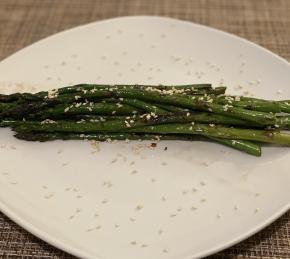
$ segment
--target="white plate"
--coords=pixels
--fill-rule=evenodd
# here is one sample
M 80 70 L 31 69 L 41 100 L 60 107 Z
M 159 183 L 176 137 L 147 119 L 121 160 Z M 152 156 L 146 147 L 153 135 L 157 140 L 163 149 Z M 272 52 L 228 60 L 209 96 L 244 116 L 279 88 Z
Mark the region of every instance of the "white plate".
M 263 147 L 263 157 L 257 158 L 214 144 L 199 142 L 162 142 L 154 149 L 147 147 L 151 142 L 114 143 L 100 143 L 100 151 L 95 153 L 89 143 L 77 141 L 58 141 L 46 143 L 32 143 L 16 140 L 8 129 L 0 129 L 0 204 L 1 210 L 16 222 L 32 233 L 57 247 L 82 258 L 127 259 L 133 258 L 146 259 L 166 258 L 175 259 L 195 258 L 211 254 L 236 243 L 266 226 L 289 208 L 289 196 L 290 175 L 289 168 L 290 150 L 282 147 Z M 26 91 L 37 91 L 81 82 L 110 83 L 178 84 L 208 82 L 218 85 L 223 81 L 229 88 L 228 93 L 243 94 L 247 91 L 260 97 L 290 99 L 290 68 L 288 63 L 269 51 L 235 36 L 203 26 L 167 18 L 153 17 L 125 17 L 93 23 L 57 34 L 22 50 L 0 63 L 1 92 Z

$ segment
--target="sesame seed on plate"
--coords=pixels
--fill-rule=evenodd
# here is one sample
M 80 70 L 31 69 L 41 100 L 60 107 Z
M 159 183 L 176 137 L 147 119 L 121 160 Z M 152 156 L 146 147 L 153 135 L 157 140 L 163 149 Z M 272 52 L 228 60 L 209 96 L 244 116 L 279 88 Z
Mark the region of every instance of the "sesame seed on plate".
M 205 186 L 207 184 L 203 181 L 201 181 L 200 184 L 201 186 Z
M 139 211 L 143 209 L 143 205 L 137 205 L 135 208 L 136 211 Z
M 197 192 L 199 190 L 197 188 L 193 187 L 192 190 L 192 192 Z
M 138 173 L 138 171 L 136 170 L 134 170 L 130 173 L 133 175 Z

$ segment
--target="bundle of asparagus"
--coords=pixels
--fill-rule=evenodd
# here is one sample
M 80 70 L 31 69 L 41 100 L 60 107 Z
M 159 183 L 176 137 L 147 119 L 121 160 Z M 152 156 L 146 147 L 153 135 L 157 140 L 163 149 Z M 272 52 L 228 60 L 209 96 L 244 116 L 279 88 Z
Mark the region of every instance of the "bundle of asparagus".
M 83 139 L 103 141 L 118 140 L 152 139 L 157 140 L 209 140 L 223 144 L 256 156 L 261 156 L 260 142 L 290 145 L 290 135 L 279 131 L 283 129 L 288 129 L 290 125 L 290 101 L 272 101 L 246 97 L 225 95 L 226 87 L 218 87 L 214 88 L 209 84 L 199 84 L 172 86 L 118 85 L 107 85 L 81 84 L 37 93 L 16 93 L 8 95 L 0 95 L 0 127 L 10 127 L 16 132 L 15 137 L 25 140 L 34 141 L 46 141 L 58 139 Z

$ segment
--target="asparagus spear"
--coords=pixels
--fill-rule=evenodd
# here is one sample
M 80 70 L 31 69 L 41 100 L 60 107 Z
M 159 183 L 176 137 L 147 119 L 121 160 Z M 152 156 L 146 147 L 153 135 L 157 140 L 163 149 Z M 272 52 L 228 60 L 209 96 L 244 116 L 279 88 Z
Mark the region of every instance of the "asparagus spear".
M 20 123 L 18 121 L 10 120 L 2 120 L 4 121 L 0 121 L 0 128 L 3 127 L 13 127 L 11 126 L 18 124 L 16 123 Z
M 217 142 L 233 148 L 255 156 L 261 156 L 262 152 L 261 151 L 261 147 L 255 143 L 243 140 L 224 139 L 220 138 L 211 137 L 207 136 L 208 138 L 213 140 Z
M 108 90 L 113 88 L 118 89 L 132 89 L 143 90 L 149 87 L 160 90 L 182 90 L 187 93 L 194 94 L 203 94 L 207 93 L 218 94 L 222 94 L 226 91 L 226 87 L 222 87 L 212 88 L 211 84 L 197 84 L 183 85 L 167 86 L 159 85 L 155 86 L 143 85 L 107 85 L 85 84 L 81 84 L 77 85 L 64 87 L 58 89 L 54 89 L 50 91 L 42 91 L 34 94 L 30 93 L 16 93 L 8 95 L 0 94 L 0 102 L 10 102 L 22 100 L 31 101 L 39 101 L 43 100 L 51 95 L 55 95 L 56 97 L 60 95 L 67 94 L 80 94 L 93 93 L 96 89 L 98 92 L 104 89 Z
M 80 112 L 78 109 L 77 114 L 78 122 L 66 120 L 50 121 L 51 120 L 41 122 L 37 121 L 20 121 L 14 125 L 17 131 L 55 132 L 53 131 L 68 132 L 97 132 L 105 131 L 112 132 L 123 131 L 129 128 L 146 126 L 147 125 L 165 124 L 172 123 L 183 123 L 190 122 L 194 124 L 194 122 L 210 123 L 211 126 L 215 126 L 215 124 L 221 124 L 245 126 L 249 125 L 249 123 L 242 120 L 237 119 L 220 115 L 204 113 L 193 113 L 186 115 L 172 115 L 168 116 L 162 115 L 158 116 L 149 114 L 126 116 L 86 116 L 88 115 L 80 116 Z M 55 108 L 52 112 L 46 114 L 56 116 Z M 251 123 L 251 126 L 260 126 L 257 124 Z M 59 112 L 63 113 L 63 106 Z M 101 114 L 105 114 L 103 110 Z
M 164 104 L 174 105 L 195 110 L 200 110 L 207 111 L 228 116 L 258 123 L 262 125 L 272 125 L 276 124 L 276 122 L 274 114 L 264 113 L 265 112 L 252 111 L 236 107 L 226 106 L 210 102 L 210 100 L 205 99 L 186 96 L 182 96 L 174 94 L 170 95 L 164 95 L 154 92 L 150 91 L 146 91 L 140 92 L 135 90 L 129 89 L 131 90 L 116 90 L 112 92 L 118 97 L 125 97 L 134 99 L 134 98 L 142 100 L 154 102 Z
M 119 99 L 104 99 L 103 102 L 110 102 L 110 101 L 119 103 L 126 104 L 132 107 L 135 107 L 145 112 L 160 114 L 169 114 L 169 112 L 163 108 L 157 106 L 151 103 L 149 103 L 136 99 L 121 98 Z
M 38 141 L 42 142 L 46 141 L 50 141 L 59 139 L 64 140 L 94 140 L 98 141 L 127 140 L 150 140 L 154 141 L 159 140 L 191 140 L 189 141 L 198 140 L 213 140 L 213 141 L 233 148 L 247 153 L 256 156 L 261 156 L 261 148 L 256 144 L 247 141 L 239 140 L 234 140 L 214 138 L 212 137 L 208 138 L 204 138 L 198 135 L 159 135 L 145 134 L 123 133 L 119 133 L 93 134 L 95 133 L 83 134 L 72 133 L 64 134 L 59 132 L 49 133 L 31 133 L 16 133 L 15 136 L 16 138 L 21 139 L 28 141 Z
M 75 117 L 71 117 L 71 119 L 76 119 L 80 120 L 83 119 L 88 121 L 92 120 L 92 121 L 104 119 L 106 120 L 123 120 L 130 119 L 137 120 L 142 119 L 142 120 L 146 119 L 146 121 L 151 120 L 155 121 L 160 124 L 171 123 L 177 123 L 196 122 L 208 124 L 221 124 L 235 126 L 250 127 L 259 128 L 264 127 L 259 124 L 238 119 L 217 114 L 202 112 L 190 112 L 192 113 L 187 112 L 187 114 L 179 114 L 159 115 L 154 118 L 151 114 L 147 114 L 137 115 L 133 117 L 123 116 L 101 116 L 95 115 L 76 115 Z M 285 119 L 283 125 L 290 124 L 290 118 L 288 121 Z M 282 118 L 281 120 L 281 129 L 282 127 Z M 146 118 L 151 117 L 148 119 Z
M 172 124 L 165 124 L 155 125 L 159 122 L 149 122 L 135 121 L 131 123 L 130 122 L 116 121 L 109 121 L 105 123 L 92 122 L 80 123 L 77 124 L 70 121 L 61 121 L 56 123 L 48 123 L 42 124 L 38 122 L 22 122 L 16 125 L 13 129 L 17 132 L 72 132 L 82 133 L 109 132 L 124 131 L 134 133 L 168 134 L 188 134 L 199 135 L 229 139 L 235 139 L 248 140 L 279 144 L 286 145 L 290 145 L 290 135 L 288 134 L 272 130 L 259 130 L 235 128 L 231 128 L 223 126 L 216 126 L 212 127 L 206 124 L 182 124 L 178 123 Z M 151 124 L 151 126 L 147 126 Z
M 223 97 L 218 96 L 220 97 L 213 97 L 213 99 L 216 103 L 227 105 L 225 104 L 231 105 L 242 108 L 251 110 L 265 112 L 280 113 L 281 111 L 281 106 L 279 102 L 275 101 L 268 101 L 248 98 L 246 99 L 242 97 L 237 97 L 239 98 L 233 97 L 227 97 L 221 96 Z
M 290 102 L 289 100 L 285 100 L 283 101 L 279 101 L 281 110 L 281 112 L 290 113 Z
M 290 134 L 283 133 L 278 131 L 271 130 L 255 130 L 251 129 L 231 128 L 223 126 L 219 126 L 211 127 L 205 124 L 194 124 L 196 125 L 188 124 L 163 124 L 159 125 L 155 125 L 144 127 L 133 128 L 126 131 L 137 133 L 165 134 L 196 134 L 209 137 L 215 137 L 229 139 L 235 139 L 255 141 L 268 143 L 272 143 L 290 146 Z

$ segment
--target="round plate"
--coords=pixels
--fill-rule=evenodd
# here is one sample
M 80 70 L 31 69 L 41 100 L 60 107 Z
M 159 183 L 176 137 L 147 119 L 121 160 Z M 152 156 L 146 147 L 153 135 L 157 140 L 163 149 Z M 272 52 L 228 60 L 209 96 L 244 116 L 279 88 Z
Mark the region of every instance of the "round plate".
M 33 143 L 16 140 L 9 129 L 0 129 L 0 209 L 13 220 L 35 235 L 57 247 L 82 258 L 123 259 L 135 258 L 144 259 L 167 258 L 176 259 L 195 258 L 208 255 L 232 245 L 265 227 L 289 208 L 289 195 L 290 175 L 289 168 L 290 150 L 284 147 L 270 146 L 263 147 L 263 156 L 258 158 L 215 144 L 202 142 L 162 141 L 154 148 L 147 142 L 92 143 L 79 141 L 56 141 L 45 143 Z M 93 23 L 57 34 L 22 50 L 0 63 L 1 93 L 20 91 L 35 91 L 86 82 L 91 83 L 164 84 L 211 83 L 215 86 L 222 84 L 228 85 L 228 93 L 275 99 L 290 99 L 290 67 L 287 62 L 266 50 L 238 37 L 207 27 L 173 19 L 156 17 L 125 17 Z

